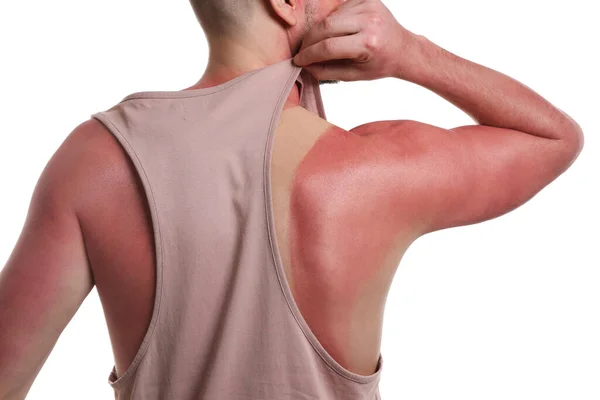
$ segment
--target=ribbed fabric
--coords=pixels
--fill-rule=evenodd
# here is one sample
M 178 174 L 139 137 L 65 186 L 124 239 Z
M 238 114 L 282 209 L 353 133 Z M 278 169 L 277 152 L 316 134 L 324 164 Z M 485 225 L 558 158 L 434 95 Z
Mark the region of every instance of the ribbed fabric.
M 214 400 L 299 400 L 380 399 L 379 384 L 383 361 L 380 355 L 376 373 L 369 376 L 358 375 L 344 368 L 327 353 L 302 317 L 287 283 L 276 241 L 270 182 L 270 167 L 274 135 L 284 104 L 296 81 L 301 84 L 301 106 L 325 118 L 318 80 L 287 59 L 212 87 L 178 92 L 140 92 L 131 94 L 110 109 L 91 115 L 106 126 L 121 144 L 135 166 L 148 199 L 155 239 L 157 280 L 154 308 L 149 328 L 131 365 L 118 380 L 114 366 L 108 379 L 117 400 L 201 399 Z

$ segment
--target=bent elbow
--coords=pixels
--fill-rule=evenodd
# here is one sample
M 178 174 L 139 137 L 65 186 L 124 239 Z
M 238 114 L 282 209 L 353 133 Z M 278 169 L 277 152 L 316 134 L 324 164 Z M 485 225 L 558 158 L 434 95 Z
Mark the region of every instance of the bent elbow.
M 573 129 L 568 131 L 561 139 L 559 139 L 562 144 L 563 151 L 561 153 L 562 164 L 561 173 L 571 167 L 571 166 L 579 156 L 584 146 L 584 137 L 583 132 L 579 125 L 575 125 Z
M 563 132 L 562 139 L 568 145 L 570 150 L 573 155 L 573 159 L 576 159 L 582 151 L 584 144 L 584 136 L 583 131 L 580 125 L 570 116 L 560 109 L 558 109 L 569 121 L 565 124 L 569 127 Z
M 577 158 L 581 152 L 584 146 L 584 141 L 585 143 L 583 131 L 579 124 L 575 123 L 574 130 L 567 135 L 567 139 L 570 143 L 572 154 L 573 159 Z

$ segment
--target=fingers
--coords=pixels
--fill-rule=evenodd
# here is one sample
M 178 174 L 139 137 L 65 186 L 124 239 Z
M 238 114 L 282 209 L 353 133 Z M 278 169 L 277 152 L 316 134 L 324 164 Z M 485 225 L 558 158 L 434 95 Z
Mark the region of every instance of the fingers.
M 361 31 L 357 18 L 347 15 L 337 15 L 331 14 L 313 26 L 306 34 L 303 39 L 302 48 L 308 47 L 323 40 L 333 37 L 348 35 L 357 33 Z
M 334 37 L 319 42 L 300 51 L 293 59 L 294 63 L 299 66 L 304 66 L 315 63 L 331 60 L 350 59 L 360 61 L 364 61 L 368 55 L 365 48 L 357 37 L 359 35 L 350 35 L 348 36 Z
M 352 68 L 342 65 L 317 63 L 304 67 L 318 80 L 330 80 L 353 81 L 360 80 L 361 78 L 360 72 Z

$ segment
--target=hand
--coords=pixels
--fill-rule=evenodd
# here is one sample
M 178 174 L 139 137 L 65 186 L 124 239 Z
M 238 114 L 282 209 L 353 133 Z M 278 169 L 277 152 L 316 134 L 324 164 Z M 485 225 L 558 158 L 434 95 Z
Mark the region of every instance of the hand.
M 379 0 L 348 0 L 306 32 L 300 51 L 293 60 L 296 65 L 303 67 L 319 80 L 340 80 L 344 81 L 373 80 L 387 77 L 398 76 L 399 71 L 403 71 L 411 62 L 408 50 L 413 47 L 417 36 L 400 25 L 386 6 Z

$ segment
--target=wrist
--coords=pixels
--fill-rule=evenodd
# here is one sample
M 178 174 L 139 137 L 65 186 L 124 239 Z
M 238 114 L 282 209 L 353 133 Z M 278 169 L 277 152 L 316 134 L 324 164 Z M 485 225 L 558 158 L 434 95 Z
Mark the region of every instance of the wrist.
M 432 42 L 422 35 L 415 34 L 411 32 L 403 42 L 403 44 L 398 50 L 396 57 L 398 61 L 395 66 L 392 77 L 409 81 L 416 83 L 419 81 L 419 77 L 426 73 L 426 68 L 429 64 L 428 60 L 428 54 L 432 54 L 436 45 Z

